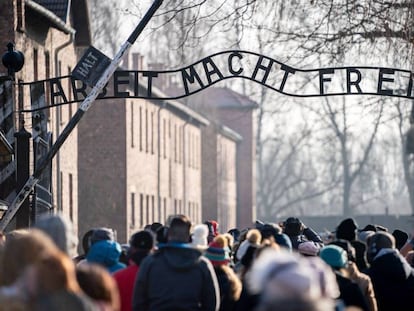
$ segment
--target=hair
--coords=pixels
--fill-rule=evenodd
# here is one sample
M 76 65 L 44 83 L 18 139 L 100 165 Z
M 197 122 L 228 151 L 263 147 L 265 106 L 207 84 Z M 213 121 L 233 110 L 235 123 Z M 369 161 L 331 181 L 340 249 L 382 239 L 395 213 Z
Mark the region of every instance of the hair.
M 76 267 L 76 274 L 77 280 L 82 290 L 91 298 L 96 301 L 104 302 L 111 306 L 111 311 L 118 311 L 120 308 L 120 298 L 118 288 L 116 282 L 108 271 L 100 265 L 91 263 L 85 263 Z
M 222 270 L 226 275 L 229 281 L 229 294 L 231 298 L 235 301 L 238 301 L 240 297 L 242 290 L 242 283 L 240 279 L 231 267 L 227 265 L 219 265 L 214 267 L 215 270 Z
M 184 215 L 176 215 L 171 221 L 168 231 L 168 241 L 173 241 L 187 243 L 190 241 L 191 221 Z
M 2 255 L 0 259 L 0 286 L 5 286 L 10 285 L 16 281 L 23 273 L 26 267 L 47 255 L 48 254 L 56 252 L 59 250 L 50 237 L 39 229 L 19 229 L 7 233 Z
M 34 269 L 35 275 L 37 279 L 37 286 L 36 290 L 39 295 L 52 293 L 63 289 L 73 293 L 77 293 L 82 292 L 76 279 L 75 268 L 74 262 L 61 250 L 58 250 L 50 254 L 44 256 L 34 263 L 29 269 Z

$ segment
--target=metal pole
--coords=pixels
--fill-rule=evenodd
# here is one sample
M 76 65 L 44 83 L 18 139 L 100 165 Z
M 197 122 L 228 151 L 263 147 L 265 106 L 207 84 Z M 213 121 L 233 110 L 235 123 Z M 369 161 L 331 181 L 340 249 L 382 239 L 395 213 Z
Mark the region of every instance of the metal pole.
M 22 117 L 20 117 L 20 130 L 14 134 L 16 141 L 16 145 L 17 177 L 16 187 L 20 190 L 25 184 L 30 175 L 29 164 L 29 148 L 31 135 L 24 127 L 24 121 Z M 21 207 L 16 215 L 16 228 L 24 228 L 29 226 L 30 222 L 30 206 L 28 198 L 27 198 L 21 203 Z
M 84 114 L 90 107 L 112 75 L 117 68 L 123 56 L 136 40 L 156 11 L 162 4 L 163 0 L 155 0 L 144 16 L 143 18 L 117 53 L 96 84 L 88 95 L 81 104 L 75 114 L 68 123 L 56 140 L 49 151 L 42 160 L 33 174 L 29 178 L 25 184 L 11 204 L 8 210 L 0 222 L 0 231 L 4 231 L 4 230 L 25 200 L 38 182 L 43 171 L 47 166 L 58 151 Z

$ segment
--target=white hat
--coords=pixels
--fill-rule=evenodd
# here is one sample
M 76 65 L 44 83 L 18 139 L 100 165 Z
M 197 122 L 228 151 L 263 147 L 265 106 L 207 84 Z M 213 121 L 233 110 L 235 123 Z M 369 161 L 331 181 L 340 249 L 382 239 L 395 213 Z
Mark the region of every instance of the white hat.
M 208 245 L 207 241 L 208 231 L 208 226 L 204 224 L 199 224 L 194 226 L 194 229 L 192 235 L 192 240 L 191 245 L 196 248 L 203 249 L 207 249 Z

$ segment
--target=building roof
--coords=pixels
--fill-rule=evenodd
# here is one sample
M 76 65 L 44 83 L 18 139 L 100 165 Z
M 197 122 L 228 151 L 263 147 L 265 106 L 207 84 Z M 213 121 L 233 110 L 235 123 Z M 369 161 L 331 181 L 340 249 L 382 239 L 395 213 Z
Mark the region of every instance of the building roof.
M 246 96 L 236 92 L 226 87 L 209 87 L 195 94 L 190 97 L 190 101 L 197 103 L 197 106 L 204 105 L 212 107 L 213 106 L 219 108 L 247 108 L 254 109 L 258 108 L 258 104 Z
M 75 44 L 78 46 L 87 46 L 91 44 L 91 33 L 89 19 L 89 14 L 87 0 L 24 0 L 27 7 L 46 19 L 56 28 L 68 34 L 75 34 Z M 69 17 L 70 13 L 72 17 L 73 29 L 70 24 Z
M 33 1 L 42 6 L 53 13 L 59 18 L 63 21 L 66 22 L 69 14 L 70 4 L 70 0 L 33 0 Z

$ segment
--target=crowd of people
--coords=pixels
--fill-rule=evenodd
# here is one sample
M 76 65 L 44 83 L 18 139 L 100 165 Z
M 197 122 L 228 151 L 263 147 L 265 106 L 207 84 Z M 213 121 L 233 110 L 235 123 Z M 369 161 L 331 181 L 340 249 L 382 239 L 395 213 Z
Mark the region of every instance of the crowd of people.
M 235 228 L 221 233 L 218 222 L 210 220 L 194 225 L 186 215 L 176 215 L 165 224 L 153 223 L 134 233 L 126 244 L 120 244 L 111 228 L 93 228 L 84 235 L 81 243 L 84 253 L 77 254 L 78 240 L 71 223 L 59 214 L 41 216 L 33 227 L 0 234 L 0 310 L 17 311 L 33 310 L 120 311 L 330 311 L 408 311 L 414 308 L 411 299 L 414 292 L 414 237 L 399 229 L 393 230 L 373 223 L 360 228 L 353 218 L 344 219 L 328 237 L 322 237 L 296 217 L 290 217 L 278 224 L 257 221 L 249 228 Z

